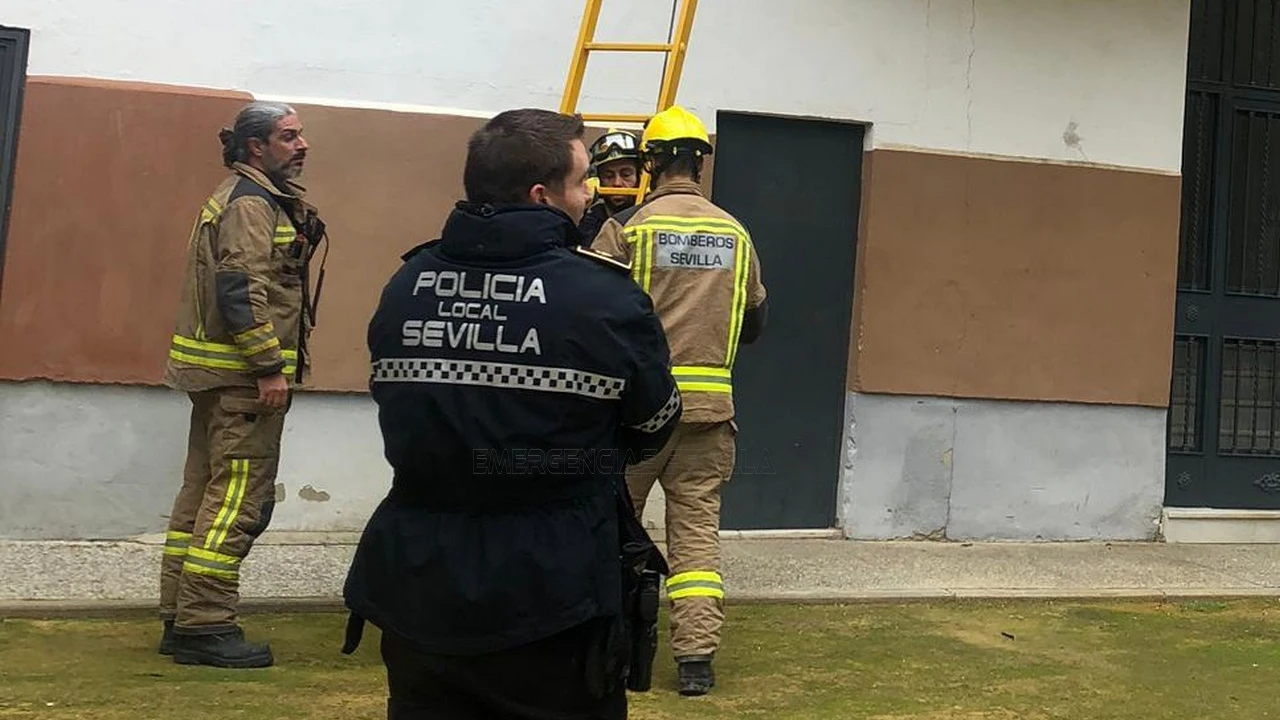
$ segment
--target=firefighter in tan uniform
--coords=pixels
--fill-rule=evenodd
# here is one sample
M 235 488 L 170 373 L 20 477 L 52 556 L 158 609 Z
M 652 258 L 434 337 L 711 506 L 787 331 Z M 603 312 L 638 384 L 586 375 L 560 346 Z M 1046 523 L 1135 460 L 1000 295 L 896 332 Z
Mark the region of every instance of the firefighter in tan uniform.
M 304 189 L 292 180 L 301 173 L 308 148 L 297 114 L 285 104 L 254 102 L 239 112 L 233 129 L 221 131 L 224 164 L 232 171 L 203 204 L 190 236 L 178 316 L 168 355 L 165 383 L 188 394 L 192 404 L 189 440 L 183 482 L 173 505 L 162 560 L 160 613 L 165 628 L 159 651 L 180 663 L 240 668 L 269 666 L 274 661 L 268 644 L 247 643 L 237 621 L 239 570 L 242 560 L 271 519 L 282 432 L 293 389 L 308 368 L 307 339 L 314 322 L 315 304 L 310 301 L 309 265 L 325 230 L 313 207 L 303 200 Z
M 671 605 L 671 644 L 678 668 L 681 694 L 704 695 L 714 684 L 713 657 L 719 646 L 724 600 L 719 539 L 720 489 L 732 474 L 736 456 L 732 371 L 739 344 L 753 342 L 763 330 L 767 305 L 760 265 L 748 232 L 735 218 L 709 201 L 699 187 L 703 157 L 713 152 L 704 125 L 698 118 L 677 105 L 654 116 L 644 128 L 641 157 L 652 177 L 654 190 L 642 204 L 606 219 L 592 247 L 632 264 L 634 278 L 649 295 L 669 337 L 674 375 L 686 403 L 681 423 L 661 453 L 628 469 L 628 484 L 637 513 L 641 513 L 654 482 L 661 482 L 666 498 L 667 553 L 672 574 L 666 582 Z

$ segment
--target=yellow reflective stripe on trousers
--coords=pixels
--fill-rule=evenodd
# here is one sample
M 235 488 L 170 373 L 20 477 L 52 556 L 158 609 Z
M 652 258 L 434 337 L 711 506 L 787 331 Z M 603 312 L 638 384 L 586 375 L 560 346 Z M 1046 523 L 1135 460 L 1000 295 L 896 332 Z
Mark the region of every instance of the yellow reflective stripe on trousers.
M 297 236 L 296 228 L 291 224 L 289 225 L 280 225 L 275 228 L 273 244 L 288 244 L 293 242 Z
M 170 530 L 166 532 L 166 539 L 163 552 L 164 555 L 179 556 L 183 556 L 187 555 L 190 542 L 192 537 L 191 533 Z
M 174 334 L 169 355 L 172 359 L 194 365 L 217 369 L 246 371 L 251 368 L 240 348 L 235 345 L 196 340 Z M 296 369 L 297 350 L 283 349 L 280 354 L 286 365 L 284 371 L 287 375 Z M 273 338 L 248 349 L 256 353 L 268 348 L 273 340 L 278 346 L 278 340 Z
M 674 366 L 671 371 L 681 392 L 709 392 L 732 393 L 731 371 L 722 367 L 700 366 Z
M 205 537 L 204 548 L 212 550 L 219 548 L 225 540 L 228 532 L 238 516 L 247 485 L 250 468 L 248 459 L 231 459 L 227 489 L 221 506 L 212 527 Z
M 238 580 L 238 569 L 242 558 L 192 547 L 183 565 L 183 571 L 231 580 Z
M 666 585 L 668 597 L 673 600 L 691 597 L 702 597 L 723 598 L 724 594 L 722 578 L 719 573 L 711 571 L 692 571 L 674 575 L 667 580 Z

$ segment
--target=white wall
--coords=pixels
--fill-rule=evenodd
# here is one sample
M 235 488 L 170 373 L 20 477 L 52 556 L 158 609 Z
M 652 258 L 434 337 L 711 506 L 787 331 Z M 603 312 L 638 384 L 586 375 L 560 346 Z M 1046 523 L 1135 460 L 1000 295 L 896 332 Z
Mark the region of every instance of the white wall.
M 46 540 L 115 539 L 163 532 L 181 479 L 186 449 L 190 404 L 183 393 L 165 389 L 36 381 L 0 384 L 0 539 Z M 274 510 L 271 531 L 358 532 L 391 486 L 392 472 L 384 458 L 374 402 L 365 394 L 299 393 L 285 423 L 277 481 L 280 500 Z M 662 526 L 662 493 L 658 487 L 644 518 L 650 527 Z
M 163 531 L 181 480 L 185 455 L 190 404 L 184 394 L 168 389 L 39 382 L 0 384 L 0 539 L 83 539 L 120 538 Z M 278 479 L 284 497 L 274 510 L 271 529 L 295 531 L 359 531 L 391 485 L 391 471 L 383 457 L 374 404 L 367 395 L 299 394 L 286 422 Z
M 918 538 L 982 541 L 993 540 L 1153 540 L 1158 531 L 1164 492 L 1166 411 L 1153 408 L 1086 404 L 955 399 L 850 393 L 847 398 L 844 465 L 838 514 L 841 527 L 849 538 L 879 540 Z
M 715 110 L 730 109 L 827 116 L 873 122 L 873 144 L 1135 166 L 1178 171 L 1189 0 L 769 0 L 701 0 L 679 98 L 713 125 Z M 323 2 L 235 0 L 196 4 L 166 0 L 0 0 L 0 21 L 34 29 L 29 72 L 115 78 L 240 89 L 259 94 L 429 105 L 489 112 L 520 105 L 557 106 L 584 0 L 451 0 L 327 0 Z M 655 56 L 599 57 L 589 70 L 583 109 L 645 112 L 655 99 L 661 61 Z M 651 0 L 606 0 L 599 39 L 664 40 L 671 6 Z

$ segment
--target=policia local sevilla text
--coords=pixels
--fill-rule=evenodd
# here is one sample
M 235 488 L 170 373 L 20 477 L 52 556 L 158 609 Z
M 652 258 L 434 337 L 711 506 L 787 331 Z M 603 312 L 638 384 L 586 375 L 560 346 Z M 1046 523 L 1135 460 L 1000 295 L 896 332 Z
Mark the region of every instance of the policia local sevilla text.
M 427 320 L 406 320 L 402 327 L 402 342 L 405 347 L 445 347 L 513 354 L 542 354 L 537 328 L 527 328 L 518 344 L 514 343 L 521 335 L 519 330 L 512 332 L 505 325 L 482 321 L 504 322 L 508 319 L 497 303 L 439 301 L 435 314 L 440 318 L 457 318 L 463 321 L 431 319 Z M 460 297 L 470 300 L 494 300 L 506 302 L 537 302 L 546 305 L 545 286 L 541 278 L 505 273 L 472 273 L 469 280 L 467 271 L 424 271 L 418 275 L 413 291 L 415 297 L 423 290 L 438 298 Z

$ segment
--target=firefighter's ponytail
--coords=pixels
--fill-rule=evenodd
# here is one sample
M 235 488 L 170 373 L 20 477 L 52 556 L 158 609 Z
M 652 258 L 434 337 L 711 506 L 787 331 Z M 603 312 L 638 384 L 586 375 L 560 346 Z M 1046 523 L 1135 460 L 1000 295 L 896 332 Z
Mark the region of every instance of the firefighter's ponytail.
M 222 158 L 225 166 L 230 167 L 237 159 L 238 154 L 234 142 L 234 132 L 229 128 L 224 128 L 220 130 L 218 137 L 222 147 Z
M 295 114 L 293 107 L 283 103 L 260 101 L 254 101 L 245 106 L 237 115 L 232 129 L 224 128 L 219 132 L 219 139 L 222 145 L 222 156 L 224 164 L 229 167 L 236 162 L 245 162 L 248 157 L 248 141 L 254 138 L 266 143 L 280 118 Z

